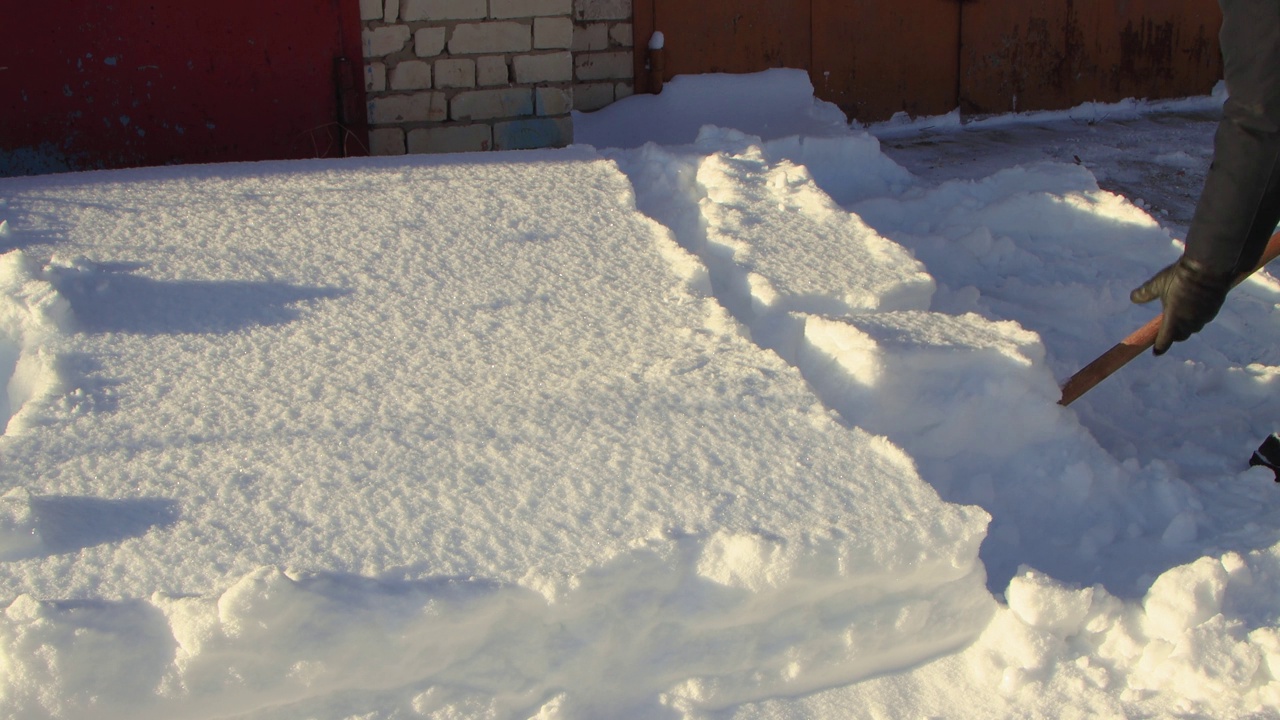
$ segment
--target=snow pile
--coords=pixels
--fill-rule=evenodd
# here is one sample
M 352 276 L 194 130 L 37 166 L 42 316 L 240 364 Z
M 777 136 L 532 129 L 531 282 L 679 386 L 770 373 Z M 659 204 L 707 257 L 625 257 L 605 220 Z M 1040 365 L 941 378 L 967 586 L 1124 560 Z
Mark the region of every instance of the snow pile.
M 529 716 L 553 701 L 568 717 L 599 717 L 603 707 L 644 716 L 661 702 L 702 709 L 844 683 L 954 651 L 979 635 L 993 609 L 977 554 L 988 517 L 980 510 L 943 503 L 896 446 L 836 421 L 788 364 L 748 342 L 706 290 L 706 271 L 636 210 L 630 185 L 610 162 L 580 150 L 477 162 L 435 161 L 294 173 L 264 168 L 244 176 L 159 176 L 94 184 L 94 203 L 76 202 L 83 186 L 54 179 L 25 202 L 79 205 L 59 218 L 73 228 L 46 270 L 75 313 L 80 332 L 61 341 L 105 363 L 85 384 L 121 377 L 113 409 L 51 418 L 6 446 L 6 480 L 24 486 L 41 533 L 61 533 L 59 547 L 10 564 L 7 591 L 16 594 L 3 634 L 10 706 L 27 714 L 176 717 L 198 712 L 236 713 L 352 692 L 386 692 L 395 707 L 461 707 L 476 701 L 504 716 Z M 119 537 L 89 534 L 109 502 L 153 510 L 151 525 L 112 523 Z M 872 262 L 890 275 L 903 254 L 879 240 L 855 258 L 870 279 Z M 121 217 L 110 209 L 143 197 L 179 199 Z M 186 236 L 214 247 L 177 251 L 167 229 L 180 222 Z M 80 594 L 102 599 L 86 606 L 45 602 Z M 39 511 L 76 500 L 79 517 Z M 163 517 L 160 499 L 172 502 L 180 516 Z M 917 269 L 905 281 L 928 284 Z
M 767 140 L 803 135 L 815 137 L 843 137 L 849 135 L 845 115 L 836 106 L 815 99 L 806 73 L 800 70 L 779 68 L 748 75 L 718 74 L 702 76 L 678 76 L 665 83 L 661 95 L 636 95 L 592 113 L 589 117 L 575 112 L 575 142 L 602 148 L 636 148 L 648 142 L 660 145 L 679 146 L 693 143 L 703 127 L 731 128 Z
M 885 677 L 799 699 L 773 700 L 745 706 L 733 715 L 740 720 L 841 717 L 851 707 L 872 709 L 870 716 L 1021 717 L 1126 717 L 1137 716 L 1252 717 L 1273 715 L 1278 703 L 1280 659 L 1275 607 L 1277 552 L 1272 549 L 1243 555 L 1231 552 L 1219 558 L 1207 557 L 1164 573 L 1140 602 L 1123 602 L 1099 586 L 1079 588 L 1064 585 L 1043 574 L 1026 568 L 1010 582 L 1005 593 L 1007 604 L 997 611 L 981 637 L 963 651 L 911 672 Z
M 1167 229 L 1077 164 L 1018 164 L 980 178 L 929 182 L 890 159 L 873 136 L 845 127 L 794 70 L 752 76 L 679 79 L 660 96 L 621 103 L 578 125 L 600 149 L 173 168 L 1 181 L 0 344 L 11 416 L 0 453 L 0 710 L 14 718 L 785 718 L 903 717 L 1239 716 L 1280 712 L 1279 529 L 1268 472 L 1240 472 L 1219 459 L 1236 452 L 1209 433 L 1187 441 L 1176 461 L 1155 461 L 1132 450 L 1155 434 L 1133 417 L 1204 412 L 1230 428 L 1225 399 L 1255 394 L 1276 374 L 1265 358 L 1245 369 L 1234 359 L 1275 338 L 1273 280 L 1261 278 L 1222 311 L 1216 348 L 1121 379 L 1077 409 L 1057 406 L 1057 380 L 1143 317 L 1122 294 L 1177 250 Z M 1169 391 L 1192 376 L 1222 394 Z M 636 129 L 679 133 L 656 145 Z

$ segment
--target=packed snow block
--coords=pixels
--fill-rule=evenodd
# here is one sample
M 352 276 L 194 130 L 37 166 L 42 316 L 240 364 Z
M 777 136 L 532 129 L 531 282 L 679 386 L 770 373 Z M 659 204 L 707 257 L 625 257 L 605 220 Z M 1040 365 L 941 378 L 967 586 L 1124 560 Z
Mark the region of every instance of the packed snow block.
M 847 419 L 863 428 L 895 438 L 912 438 L 911 450 L 931 459 L 978 457 L 1006 457 L 1055 436 L 1061 429 L 1060 412 L 1056 406 L 1057 388 L 1043 364 L 1044 351 L 1036 335 L 1011 322 L 992 322 L 975 315 L 957 316 L 909 311 L 830 319 L 812 316 L 805 318 L 805 343 L 802 353 L 807 376 L 829 391 L 823 393 Z
M 138 532 L 98 533 L 105 541 L 32 553 L 21 547 L 0 568 L 0 597 L 13 599 L 0 623 L 0 715 L 168 718 L 308 709 L 362 697 L 383 714 L 492 712 L 493 717 L 524 719 L 552 707 L 562 718 L 653 717 L 676 706 L 698 712 L 845 683 L 949 653 L 979 635 L 994 610 L 978 551 L 989 518 L 981 509 L 945 503 L 917 474 L 913 460 L 884 438 L 844 424 L 818 401 L 797 370 L 750 340 L 707 290 L 705 266 L 638 210 L 632 186 L 614 163 L 586 149 L 448 158 L 240 165 L 42 179 L 36 189 L 10 191 L 32 218 L 57 219 L 60 245 L 28 247 L 31 257 L 72 246 L 80 259 L 53 258 L 22 272 L 63 277 L 82 329 L 58 336 L 59 347 L 91 361 L 73 384 L 114 383 L 110 410 L 52 404 L 47 420 L 3 441 L 0 482 L 45 497 L 145 498 L 173 504 L 175 518 Z M 928 282 L 912 266 L 880 279 L 905 256 L 870 240 L 828 262 L 877 265 L 864 281 L 907 304 L 923 302 Z M 746 157 L 743 191 L 787 202 L 795 223 L 831 210 L 790 167 L 774 173 Z M 760 250 L 761 271 L 778 263 L 776 286 L 797 296 L 834 293 L 847 277 L 832 271 L 808 288 L 800 276 L 823 266 L 793 264 Z M 34 522 L 16 497 L 5 519 L 11 536 Z M 728 178 L 714 188 L 729 214 L 735 195 Z M 862 291 L 846 304 L 886 304 Z
M 882 153 L 879 140 L 870 134 L 851 134 L 844 136 L 815 137 L 807 136 L 793 136 L 765 142 L 762 147 L 765 154 L 771 161 L 787 160 L 808 170 L 816 185 L 841 206 L 877 197 L 898 197 L 917 182 L 907 170 Z M 703 138 L 709 133 L 704 129 Z
M 60 389 L 61 379 L 56 359 L 58 349 L 54 347 L 56 339 L 67 329 L 69 320 L 69 305 L 48 280 L 37 263 L 19 250 L 0 255 L 0 436 L 20 432 L 31 422 L 36 410 L 36 401 L 45 400 Z
M 1095 565 L 1098 548 L 1136 530 L 1134 515 L 1126 494 L 1137 481 L 1125 475 L 1057 401 L 1061 393 L 1044 361 L 1044 349 L 1037 335 L 1010 321 L 993 322 L 975 314 L 955 316 L 919 310 L 838 317 L 805 316 L 796 364 L 821 398 L 851 424 L 884 436 L 911 455 L 923 475 L 948 501 L 977 504 L 991 511 L 994 519 L 982 553 L 993 589 L 1001 589 L 1018 568 L 1011 558 L 1054 570 L 1056 577 L 1082 575 Z M 1156 516 L 1160 505 L 1151 489 L 1141 496 L 1147 513 Z M 1064 514 L 1072 518 L 1072 523 L 1053 522 Z
M 882 237 L 856 216 L 842 210 L 815 182 L 806 168 L 785 160 L 771 162 L 759 145 L 750 144 L 740 152 L 716 152 L 701 162 L 697 172 L 697 184 L 705 196 L 700 202 L 706 241 L 694 240 L 694 246 L 713 272 L 724 278 L 731 310 L 750 324 L 769 315 L 784 315 L 792 312 L 849 315 L 883 311 L 927 308 L 934 288 L 933 280 L 903 247 Z M 746 137 L 703 134 L 699 142 L 724 146 Z

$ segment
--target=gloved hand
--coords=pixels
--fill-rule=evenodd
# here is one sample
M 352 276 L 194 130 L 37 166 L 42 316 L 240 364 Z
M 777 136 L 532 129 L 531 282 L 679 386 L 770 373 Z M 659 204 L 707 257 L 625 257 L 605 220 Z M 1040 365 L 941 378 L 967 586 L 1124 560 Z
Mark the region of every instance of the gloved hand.
M 1163 308 L 1163 320 L 1157 334 L 1153 350 L 1157 356 L 1165 353 L 1173 343 L 1183 341 L 1200 330 L 1217 315 L 1232 284 L 1233 277 L 1207 271 L 1199 262 L 1184 258 L 1165 268 L 1131 293 L 1131 301 L 1142 304 L 1160 298 Z

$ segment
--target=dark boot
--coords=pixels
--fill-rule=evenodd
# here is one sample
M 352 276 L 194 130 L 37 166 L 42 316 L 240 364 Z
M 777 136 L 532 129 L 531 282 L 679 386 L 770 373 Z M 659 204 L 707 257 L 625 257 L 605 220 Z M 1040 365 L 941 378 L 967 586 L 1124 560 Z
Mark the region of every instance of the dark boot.
M 1276 475 L 1276 481 L 1280 483 L 1280 433 L 1272 433 L 1260 446 L 1254 453 L 1250 460 L 1250 466 L 1264 466 L 1272 470 Z

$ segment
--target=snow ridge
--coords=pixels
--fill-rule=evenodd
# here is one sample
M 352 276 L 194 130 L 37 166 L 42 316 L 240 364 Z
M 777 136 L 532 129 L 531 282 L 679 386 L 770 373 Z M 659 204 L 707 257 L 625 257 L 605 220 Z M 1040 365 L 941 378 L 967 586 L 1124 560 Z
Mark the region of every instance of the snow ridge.
M 60 382 L 52 353 L 45 348 L 51 338 L 62 330 L 69 316 L 69 306 L 43 274 L 39 266 L 19 250 L 0 255 L 0 425 L 1 435 L 21 432 L 26 425 L 29 412 L 23 413 L 28 404 L 57 392 Z
M 840 141 L 823 139 L 827 152 L 809 155 L 853 212 L 840 208 L 792 158 L 800 155 L 796 138 L 764 142 L 735 132 L 704 128 L 699 146 L 679 149 L 648 147 L 617 157 L 637 188 L 639 208 L 672 229 L 679 242 L 705 262 L 714 292 L 754 341 L 797 367 L 821 400 L 851 425 L 885 437 L 905 451 L 945 499 L 987 507 L 994 517 L 983 551 L 992 590 L 1008 597 L 981 637 L 963 652 L 938 663 L 939 675 L 965 673 L 1021 708 L 1052 717 L 1066 700 L 1045 688 L 1086 687 L 1098 713 L 1156 712 L 1198 712 L 1229 694 L 1244 712 L 1273 702 L 1279 683 L 1266 668 L 1276 659 L 1275 632 L 1248 601 L 1238 607 L 1224 598 L 1250 596 L 1252 583 L 1271 574 L 1273 550 L 1204 559 L 1162 574 L 1139 603 L 1124 602 L 1099 584 L 1071 587 L 1069 578 L 1105 578 L 1124 591 L 1143 579 L 1110 577 L 1098 551 L 1118 542 L 1167 563 L 1170 550 L 1196 536 L 1195 502 L 1185 485 L 1169 478 L 1160 467 L 1120 466 L 1068 412 L 1057 406 L 1058 388 L 1040 335 L 1001 315 L 1001 310 L 1034 307 L 1014 289 L 976 289 L 971 283 L 996 280 L 1032 288 L 1070 242 L 1114 243 L 1116 233 L 1135 240 L 1113 251 L 1136 264 L 1170 242 L 1152 219 L 1123 199 L 1100 190 L 1087 170 L 1057 164 L 1011 169 L 979 182 L 950 182 L 938 188 L 913 188 L 890 163 L 869 159 L 859 189 L 846 187 L 828 163 Z M 735 718 L 831 713 L 816 699 L 782 711 L 773 700 L 742 711 Z M 1097 276 L 1074 278 L 1078 287 L 1045 287 L 1048 302 L 1067 301 L 1098 282 Z M 833 698 L 877 697 L 879 681 L 832 693 Z M 1056 332 L 1100 333 L 1096 327 L 1069 327 Z M 859 270 L 856 276 L 833 275 L 833 268 Z M 928 272 L 907 247 L 931 261 Z M 1124 686 L 1120 703 L 1105 693 Z M 993 717 L 1008 712 L 987 704 Z

